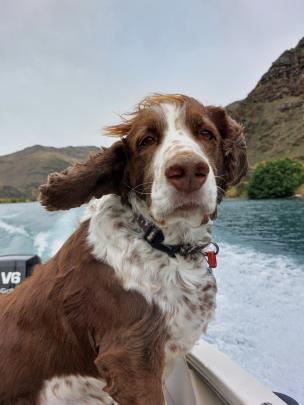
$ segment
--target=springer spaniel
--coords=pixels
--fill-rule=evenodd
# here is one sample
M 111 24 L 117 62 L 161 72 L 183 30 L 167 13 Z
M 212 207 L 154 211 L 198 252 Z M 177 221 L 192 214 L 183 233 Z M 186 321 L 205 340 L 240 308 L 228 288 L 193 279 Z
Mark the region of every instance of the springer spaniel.
M 88 202 L 94 197 L 79 228 L 66 242 L 55 256 L 35 269 L 34 274 L 9 295 L 0 298 L 0 405 L 82 405 L 86 404 L 155 405 L 164 404 L 163 381 L 177 359 L 189 351 L 205 330 L 215 308 L 216 283 L 205 259 L 206 249 L 211 240 L 211 224 L 216 215 L 217 205 L 222 199 L 228 185 L 236 184 L 247 171 L 246 145 L 241 127 L 221 108 L 203 105 L 195 99 L 182 95 L 156 95 L 144 99 L 132 114 L 127 115 L 121 123 L 107 128 L 107 134 L 121 138 L 110 147 L 101 151 L 84 163 L 77 164 L 60 173 L 51 173 L 47 183 L 40 188 L 40 202 L 49 210 L 66 210 Z

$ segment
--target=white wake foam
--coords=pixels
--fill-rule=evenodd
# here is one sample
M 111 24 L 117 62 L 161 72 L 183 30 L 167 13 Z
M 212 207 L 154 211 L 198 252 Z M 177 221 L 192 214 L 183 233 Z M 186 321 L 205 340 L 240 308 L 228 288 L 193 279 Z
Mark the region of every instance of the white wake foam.
M 269 385 L 273 390 L 288 393 L 293 396 L 299 401 L 304 400 L 304 314 L 303 310 L 304 296 L 304 266 L 300 266 L 287 257 L 270 255 L 232 245 L 222 244 L 219 259 L 219 267 L 215 271 L 219 290 L 217 304 L 216 320 L 210 325 L 207 339 L 215 343 L 224 352 L 245 368 Z
M 45 255 L 48 245 L 48 240 L 50 237 L 50 232 L 39 232 L 35 237 L 33 242 L 35 250 L 38 255 L 38 256 L 42 257 Z
M 29 235 L 27 231 L 21 226 L 15 226 L 8 223 L 0 219 L 0 229 L 10 234 L 17 234 L 22 235 L 28 237 Z
M 45 232 L 41 232 L 36 235 L 33 242 L 39 256 L 44 260 L 54 255 L 73 232 L 79 225 L 80 220 L 79 219 L 84 208 L 74 209 L 56 216 L 52 225 L 49 230 Z

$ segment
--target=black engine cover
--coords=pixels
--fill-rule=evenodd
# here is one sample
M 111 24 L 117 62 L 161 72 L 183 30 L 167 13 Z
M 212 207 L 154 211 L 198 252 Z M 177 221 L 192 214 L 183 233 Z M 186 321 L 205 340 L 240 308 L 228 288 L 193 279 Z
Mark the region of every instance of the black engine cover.
M 4 256 L 0 256 L 0 289 L 9 289 L 14 288 L 21 283 L 24 279 L 32 274 L 34 266 L 41 262 L 39 256 L 35 255 L 8 255 Z

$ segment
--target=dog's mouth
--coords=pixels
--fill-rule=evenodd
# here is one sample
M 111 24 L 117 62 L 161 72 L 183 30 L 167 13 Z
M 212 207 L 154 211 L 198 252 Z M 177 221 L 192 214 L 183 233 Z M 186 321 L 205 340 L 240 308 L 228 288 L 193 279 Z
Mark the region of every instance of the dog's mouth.
M 173 212 L 180 213 L 188 212 L 190 213 L 194 211 L 198 210 L 201 208 L 201 204 L 200 204 L 193 202 L 186 202 L 176 207 Z
M 200 218 L 202 219 L 202 223 L 206 223 L 207 219 L 208 216 L 209 218 L 209 213 L 203 203 L 189 202 L 185 202 L 173 208 L 170 214 L 168 215 L 171 217 L 180 217 L 184 218 L 195 217 Z
M 197 227 L 207 223 L 210 217 L 216 208 L 216 189 L 211 186 L 204 185 L 201 189 L 190 192 L 183 192 L 170 189 L 164 189 L 162 193 L 159 192 L 151 195 L 151 205 L 149 205 L 150 214 L 156 223 L 160 225 L 167 225 L 183 221 L 191 227 Z
M 162 224 L 169 222 L 174 222 L 180 220 L 184 220 L 189 221 L 197 226 L 205 224 L 209 221 L 210 214 L 209 209 L 205 203 L 201 199 L 195 198 L 191 198 L 192 197 L 184 198 L 173 201 L 160 213 L 158 213 L 157 217 L 153 216 L 157 223 L 158 222 Z
M 197 220 L 199 225 L 203 225 L 208 223 L 210 216 L 210 214 L 206 211 L 202 205 L 193 203 L 186 203 L 179 207 L 175 210 L 172 212 L 171 216 L 178 216 L 178 217 L 187 219 L 188 218 L 193 218 L 197 223 Z
M 183 194 L 182 195 L 178 194 L 172 198 L 171 203 L 171 213 L 174 214 L 182 213 L 191 215 L 197 211 L 204 212 L 202 213 L 207 213 L 208 209 L 206 204 L 200 193 L 194 192 L 195 193 Z

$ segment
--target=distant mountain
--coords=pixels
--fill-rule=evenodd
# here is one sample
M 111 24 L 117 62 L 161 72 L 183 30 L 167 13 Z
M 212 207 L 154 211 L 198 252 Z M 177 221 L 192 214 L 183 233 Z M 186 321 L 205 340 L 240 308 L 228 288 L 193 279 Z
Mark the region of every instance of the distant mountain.
M 95 153 L 100 149 L 94 146 L 66 147 L 62 148 L 48 147 L 36 145 L 14 153 L 0 157 L 0 198 L 21 197 L 36 198 L 37 194 L 38 186 L 46 181 L 48 173 L 56 171 L 60 171 L 76 161 L 80 161 L 86 159 L 90 153 Z
M 304 38 L 302 38 L 296 47 L 286 51 L 274 62 L 270 68 L 262 77 L 256 86 L 249 94 L 246 99 L 232 103 L 227 108 L 234 117 L 245 125 L 245 131 L 247 140 L 249 157 L 250 164 L 269 159 L 284 157 L 289 157 L 298 159 L 304 161 Z

